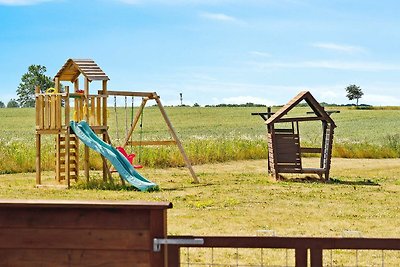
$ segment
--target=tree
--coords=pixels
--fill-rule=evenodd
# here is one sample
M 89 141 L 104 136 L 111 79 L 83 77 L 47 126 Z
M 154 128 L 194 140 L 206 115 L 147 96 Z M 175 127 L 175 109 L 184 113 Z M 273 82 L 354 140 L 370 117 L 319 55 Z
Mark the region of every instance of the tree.
M 14 99 L 12 99 L 8 102 L 7 107 L 8 108 L 18 108 L 19 106 L 18 102 Z
M 19 106 L 24 107 L 35 107 L 35 90 L 36 86 L 40 86 L 41 92 L 45 92 L 49 88 L 54 87 L 54 83 L 51 78 L 45 75 L 46 70 L 46 66 L 36 65 L 32 65 L 28 67 L 28 72 L 23 75 L 21 81 L 17 89 L 18 100 Z
M 361 88 L 360 87 L 353 84 L 348 86 L 345 89 L 347 93 L 347 95 L 346 95 L 349 100 L 353 100 L 356 99 L 356 106 L 358 106 L 359 99 L 364 95 Z
M 5 108 L 5 106 L 4 102 L 0 101 L 0 108 Z

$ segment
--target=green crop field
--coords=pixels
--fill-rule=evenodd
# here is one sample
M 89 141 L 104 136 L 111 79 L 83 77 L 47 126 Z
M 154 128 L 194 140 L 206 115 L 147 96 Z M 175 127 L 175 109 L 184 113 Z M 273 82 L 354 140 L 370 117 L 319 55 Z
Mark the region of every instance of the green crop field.
M 265 126 L 263 120 L 257 116 L 250 116 L 251 112 L 262 112 L 264 108 L 220 107 L 166 107 L 167 112 L 193 164 L 199 164 L 251 159 L 265 159 L 267 154 Z M 338 126 L 335 132 L 334 156 L 348 158 L 395 158 L 400 156 L 400 125 L 397 121 L 400 117 L 400 110 L 396 109 L 366 110 L 361 110 L 341 108 L 339 113 L 332 115 Z M 1 124 L 0 135 L 0 173 L 29 172 L 34 171 L 34 109 L 0 109 Z M 175 147 L 133 147 L 143 165 L 154 167 L 164 167 L 183 166 L 183 161 Z M 145 108 L 142 124 L 142 130 L 138 127 L 133 136 L 134 140 L 155 140 L 170 138 L 167 128 L 158 109 L 154 107 Z M 131 116 L 131 110 L 120 107 L 116 117 L 113 109 L 109 109 L 110 135 L 115 146 L 122 143 L 127 129 L 130 125 Z M 321 128 L 318 122 L 301 123 L 302 143 L 313 146 L 318 146 L 321 141 Z M 45 160 L 43 166 L 45 170 L 53 169 L 54 155 L 53 150 L 54 144 L 53 135 L 44 139 L 43 156 Z M 94 156 L 91 161 L 92 168 L 97 168 L 101 166 L 101 162 L 98 157 Z M 297 108 L 292 112 L 306 115 L 308 108 Z
M 171 201 L 175 207 L 168 212 L 168 234 L 187 235 L 256 235 L 258 230 L 267 230 L 281 236 L 341 236 L 351 233 L 367 237 L 400 237 L 400 217 L 398 195 L 400 188 L 400 145 L 399 141 L 400 125 L 398 121 L 400 111 L 395 109 L 369 110 L 341 109 L 339 113 L 332 115 L 338 127 L 335 132 L 335 157 L 332 162 L 331 182 L 325 184 L 314 177 L 287 176 L 284 181 L 275 181 L 266 174 L 266 154 L 265 127 L 262 119 L 249 113 L 263 111 L 263 108 L 214 108 L 168 107 L 167 112 L 191 159 L 195 164 L 194 168 L 200 179 L 201 184 L 193 184 L 190 176 L 175 148 L 135 148 L 136 152 L 140 152 L 145 168 L 139 171 L 145 176 L 160 185 L 159 192 L 141 193 L 120 185 L 115 175 L 115 184 L 103 184 L 97 171 L 92 172 L 92 183 L 86 184 L 83 180 L 73 184 L 69 190 L 35 188 L 34 109 L 0 109 L 1 125 L 0 134 L 0 199 L 43 199 L 128 200 Z M 142 134 L 138 131 L 134 138 L 138 140 L 163 139 L 169 136 L 158 109 L 151 107 L 145 109 Z M 46 170 L 43 175 L 44 183 L 54 184 L 54 135 L 44 139 L 43 164 Z M 114 144 L 121 144 L 125 130 L 125 109 L 119 108 L 117 113 L 119 130 L 117 135 L 114 111 L 109 109 L 110 134 Z M 320 125 L 315 123 L 300 125 L 304 143 L 317 146 L 320 141 Z M 349 259 L 354 259 L 354 255 L 339 253 L 334 266 L 354 264 Z M 380 258 L 369 254 L 363 258 L 360 253 L 360 263 L 379 262 Z M 385 262 L 395 264 L 399 254 L 386 255 Z M 97 155 L 92 154 L 92 168 L 100 167 L 100 162 Z M 282 255 L 271 258 L 274 264 L 282 265 Z M 304 164 L 315 164 L 318 158 L 306 158 Z M 304 115 L 308 109 L 298 108 L 294 112 Z M 230 258 L 228 251 L 225 260 Z M 126 114 L 130 119 L 130 110 Z

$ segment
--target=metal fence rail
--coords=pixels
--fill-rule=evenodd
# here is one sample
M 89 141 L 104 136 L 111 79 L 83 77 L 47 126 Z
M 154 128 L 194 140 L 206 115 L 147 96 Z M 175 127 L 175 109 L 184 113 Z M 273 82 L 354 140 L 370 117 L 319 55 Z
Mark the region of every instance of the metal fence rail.
M 384 251 L 389 250 L 400 251 L 400 239 L 394 238 L 351 238 L 347 237 L 343 238 L 293 237 L 262 237 L 256 236 L 252 237 L 236 236 L 203 236 L 169 236 L 167 240 L 158 245 L 167 244 L 168 256 L 168 266 L 173 267 L 178 267 L 181 263 L 181 248 L 235 248 L 283 249 L 287 251 L 295 251 L 290 255 L 294 255 L 294 264 L 296 267 L 317 266 L 324 266 L 323 261 L 324 251 L 343 250 L 355 251 L 357 256 L 357 250 L 379 250 L 382 254 L 382 260 L 380 265 L 384 267 L 384 261 L 383 259 Z M 246 266 L 244 265 L 234 264 L 231 266 Z M 197 242 L 192 243 L 188 240 L 197 240 Z M 196 264 L 190 266 L 201 266 L 201 264 Z M 219 266 L 218 263 L 212 266 Z M 198 241 L 203 239 L 203 243 Z

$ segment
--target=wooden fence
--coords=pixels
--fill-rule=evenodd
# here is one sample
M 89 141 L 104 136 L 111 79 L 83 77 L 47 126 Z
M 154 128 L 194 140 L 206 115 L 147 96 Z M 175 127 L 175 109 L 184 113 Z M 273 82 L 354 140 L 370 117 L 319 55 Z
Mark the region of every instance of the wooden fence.
M 293 249 L 295 266 L 300 267 L 313 266 L 311 267 L 323 266 L 323 250 L 330 250 L 400 250 L 400 239 L 390 238 L 343 238 L 291 237 L 242 237 L 226 236 L 222 237 L 208 236 L 189 236 L 169 236 L 167 241 L 168 245 L 168 267 L 175 267 L 181 266 L 181 258 L 180 248 L 258 248 L 281 249 Z M 190 265 L 190 262 L 186 262 L 184 266 L 201 266 L 197 264 Z M 222 266 L 219 264 L 212 264 L 208 263 L 203 266 Z M 249 265 L 239 265 L 228 265 L 231 266 L 251 266 Z M 194 242 L 191 244 L 190 240 L 203 242 Z M 256 266 L 269 266 L 260 264 Z M 382 258 L 382 266 L 384 266 Z

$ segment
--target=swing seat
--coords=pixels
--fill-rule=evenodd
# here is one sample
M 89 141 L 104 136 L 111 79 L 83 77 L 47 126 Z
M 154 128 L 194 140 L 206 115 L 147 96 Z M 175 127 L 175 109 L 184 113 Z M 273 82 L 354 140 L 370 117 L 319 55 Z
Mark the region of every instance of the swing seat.
M 117 150 L 126 157 L 131 164 L 133 164 L 133 161 L 136 155 L 134 153 L 130 154 L 127 154 L 127 153 L 123 147 L 116 147 Z M 133 165 L 134 168 L 137 169 L 143 168 L 143 166 L 141 165 Z

